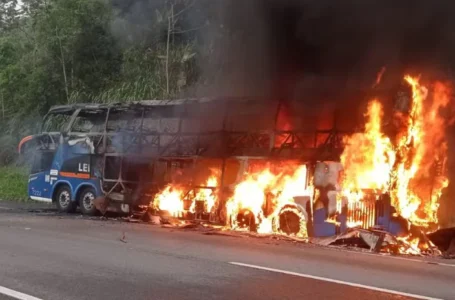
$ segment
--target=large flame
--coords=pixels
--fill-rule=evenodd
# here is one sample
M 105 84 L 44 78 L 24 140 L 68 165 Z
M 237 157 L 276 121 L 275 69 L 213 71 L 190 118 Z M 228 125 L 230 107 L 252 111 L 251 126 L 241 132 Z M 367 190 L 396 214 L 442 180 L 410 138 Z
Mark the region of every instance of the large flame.
M 367 115 L 368 119 L 365 128 L 365 133 L 358 133 L 351 136 L 345 141 L 347 145 L 342 155 L 341 160 L 344 167 L 344 178 L 343 188 L 347 191 L 351 191 L 365 189 L 373 189 L 384 190 L 388 188 L 390 181 L 390 174 L 395 161 L 395 156 L 390 139 L 385 136 L 381 131 L 382 106 L 376 99 L 369 103 Z
M 218 199 L 217 193 L 214 191 L 218 184 L 218 179 L 217 172 L 212 171 L 213 174 L 208 178 L 204 186 L 197 189 L 197 193 L 194 195 L 188 193 L 188 188 L 177 184 L 168 184 L 163 190 L 156 194 L 151 204 L 153 208 L 163 211 L 167 211 L 172 215 L 176 217 L 181 217 L 185 211 L 194 213 L 196 208 L 196 201 L 203 201 L 205 205 L 205 212 L 212 212 L 217 203 Z M 186 199 L 192 203 L 186 211 L 184 203 Z
M 238 223 L 237 217 L 241 213 L 252 214 L 254 223 L 257 227 L 257 233 L 280 233 L 279 222 L 279 217 L 282 213 L 291 211 L 300 218 L 301 222 L 306 222 L 305 216 L 295 203 L 294 197 L 299 196 L 309 196 L 312 194 L 311 189 L 307 184 L 307 169 L 305 165 L 293 167 L 291 171 L 274 173 L 268 168 L 255 172 L 246 175 L 243 181 L 236 185 L 234 194 L 228 201 L 226 205 L 227 215 L 230 225 L 234 229 L 238 229 L 242 225 Z M 297 235 L 302 237 L 306 237 L 306 226 L 301 226 L 301 230 Z M 266 205 L 270 205 L 270 213 L 265 211 Z
M 200 189 L 197 195 L 196 194 L 196 199 L 200 201 L 204 201 L 206 205 L 206 211 L 208 212 L 212 212 L 214 208 L 217 201 L 217 197 L 215 193 L 213 192 L 213 188 L 216 188 L 218 185 L 218 180 L 216 176 L 212 175 L 213 176 L 209 177 L 206 183 L 206 189 Z
M 445 129 L 448 123 L 440 114 L 440 109 L 448 105 L 449 101 L 449 89 L 441 83 L 436 83 L 433 88 L 434 92 L 430 95 L 427 87 L 421 85 L 418 78 L 407 75 L 405 79 L 412 88 L 412 101 L 406 134 L 402 136 L 398 142 L 397 154 L 400 158 L 394 178 L 396 185 L 396 189 L 392 191 L 392 202 L 400 215 L 419 225 L 425 225 L 438 222 L 437 216 L 438 204 L 442 189 L 448 185 L 448 179 L 444 174 L 432 171 L 445 160 L 447 148 L 445 138 Z
M 437 223 L 438 202 L 442 189 L 448 185 L 448 179 L 442 172 L 442 165 L 445 161 L 447 149 L 445 138 L 445 129 L 448 123 L 440 114 L 440 110 L 448 105 L 450 98 L 450 89 L 445 85 L 439 82 L 434 85 L 432 91 L 420 84 L 419 78 L 406 75 L 404 79 L 412 89 L 412 97 L 408 112 L 397 112 L 395 117 L 402 125 L 393 142 L 382 130 L 382 106 L 377 100 L 373 100 L 368 107 L 367 120 L 364 133 L 354 134 L 346 140 L 347 145 L 341 158 L 345 169 L 345 176 L 343 188 L 350 201 L 360 201 L 362 194 L 361 190 L 372 189 L 390 193 L 392 203 L 398 214 L 416 225 L 427 226 L 431 223 Z
M 169 212 L 172 216 L 179 217 L 184 210 L 184 205 L 183 200 L 184 193 L 183 189 L 169 184 L 166 188 L 159 193 L 155 195 L 153 203 L 154 207 L 159 208 L 160 210 Z

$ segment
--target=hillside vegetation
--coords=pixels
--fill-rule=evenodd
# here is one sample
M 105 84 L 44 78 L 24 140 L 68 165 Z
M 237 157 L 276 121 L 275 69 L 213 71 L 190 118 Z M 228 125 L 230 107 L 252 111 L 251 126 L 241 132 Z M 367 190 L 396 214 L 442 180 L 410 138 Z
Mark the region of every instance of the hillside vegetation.
M 52 105 L 80 102 L 111 102 L 149 99 L 174 98 L 182 94 L 184 89 L 200 79 L 195 61 L 203 56 L 203 48 L 198 47 L 198 31 L 209 23 L 203 14 L 194 19 L 195 2 L 182 0 L 164 1 L 148 1 L 147 10 L 140 7 L 134 10 L 125 6 L 126 1 L 115 4 L 119 1 L 96 0 L 24 0 L 19 3 L 15 1 L 1 1 L 0 9 L 0 165 L 7 165 L 17 160 L 16 148 L 20 138 L 37 131 L 42 117 Z M 191 12 L 191 23 L 188 17 Z

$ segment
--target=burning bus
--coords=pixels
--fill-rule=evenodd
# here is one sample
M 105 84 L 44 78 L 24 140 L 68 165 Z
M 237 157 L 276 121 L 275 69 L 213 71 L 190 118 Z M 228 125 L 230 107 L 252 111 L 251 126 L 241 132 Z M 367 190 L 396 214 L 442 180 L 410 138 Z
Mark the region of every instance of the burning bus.
M 34 162 L 29 181 L 29 194 L 32 199 L 55 202 L 61 211 L 70 212 L 79 206 L 83 214 L 93 214 L 98 210 L 122 211 L 126 213 L 145 208 L 157 214 L 165 214 L 184 219 L 201 219 L 225 224 L 229 229 L 289 235 L 301 237 L 335 235 L 353 227 L 378 228 L 405 237 L 412 225 L 430 230 L 437 227 L 437 209 L 442 190 L 447 186 L 446 167 L 447 146 L 444 131 L 451 121 L 440 113 L 447 108 L 451 96 L 448 86 L 438 82 L 427 87 L 420 84 L 418 79 L 407 75 L 403 80 L 409 91 L 396 100 L 390 118 L 385 119 L 385 109 L 379 100 L 369 100 L 365 112 L 365 127 L 354 131 L 355 126 L 340 126 L 339 115 L 334 114 L 329 126 L 319 126 L 321 119 L 327 120 L 327 115 L 317 118 L 300 102 L 264 101 L 260 99 L 245 98 L 162 100 L 143 101 L 126 104 L 78 104 L 53 107 L 45 117 L 41 134 L 22 139 L 19 152 L 34 152 Z M 344 115 L 347 121 L 355 118 L 349 113 Z
M 236 228 L 246 227 L 241 217 L 248 211 L 255 214 L 264 207 L 265 216 L 255 216 L 255 221 L 266 220 L 274 206 L 279 205 L 282 210 L 289 211 L 294 196 L 312 197 L 310 162 L 318 157 L 337 158 L 341 152 L 341 133 L 332 129 L 318 130 L 314 128 L 293 130 L 285 128 L 277 128 L 279 103 L 265 105 L 256 99 L 194 99 L 163 101 L 155 100 L 124 104 L 77 104 L 52 107 L 44 119 L 41 133 L 23 139 L 19 146 L 20 153 L 32 153 L 34 157 L 29 182 L 29 195 L 32 199 L 56 203 L 61 212 L 72 212 L 79 206 L 83 214 L 95 214 L 99 203 L 107 210 L 130 212 L 150 203 L 151 210 L 165 211 L 174 216 L 213 219 L 231 224 Z M 267 196 L 252 199 L 250 204 L 243 204 L 253 195 L 242 195 L 241 189 L 245 174 L 249 174 L 253 183 L 257 177 L 269 180 L 258 186 L 267 190 Z M 299 207 L 298 213 L 301 217 L 307 212 Z M 228 207 L 239 212 L 227 211 Z

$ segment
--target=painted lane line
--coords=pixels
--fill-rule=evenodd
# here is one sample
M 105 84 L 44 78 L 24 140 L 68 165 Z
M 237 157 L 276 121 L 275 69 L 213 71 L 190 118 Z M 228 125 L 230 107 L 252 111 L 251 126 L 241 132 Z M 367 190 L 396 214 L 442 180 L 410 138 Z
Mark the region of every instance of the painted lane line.
M 360 284 L 344 281 L 328 278 L 305 274 L 283 270 L 265 267 L 254 265 L 237 262 L 229 262 L 230 264 L 240 266 L 246 267 L 268 271 L 290 275 L 302 277 L 312 279 L 334 283 L 360 288 L 386 293 L 410 297 L 417 299 L 432 300 L 442 300 L 442 299 L 402 292 L 397 291 L 393 290 Z
M 16 299 L 23 300 L 42 300 L 42 299 L 16 291 L 11 289 L 5 288 L 7 287 L 0 286 L 0 294 L 2 294 Z

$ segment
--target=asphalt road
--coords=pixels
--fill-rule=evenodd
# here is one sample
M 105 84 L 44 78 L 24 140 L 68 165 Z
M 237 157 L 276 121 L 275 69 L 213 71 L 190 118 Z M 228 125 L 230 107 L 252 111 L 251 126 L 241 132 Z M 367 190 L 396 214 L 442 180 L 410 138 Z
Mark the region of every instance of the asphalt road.
M 443 299 L 455 299 L 455 262 L 443 260 L 429 260 L 394 258 L 285 242 L 268 239 L 240 238 L 206 235 L 199 232 L 164 229 L 158 226 L 135 224 L 112 221 L 89 220 L 75 216 L 71 217 L 13 209 L 0 201 L 0 299 L 16 299 L 5 295 L 5 289 L 26 294 L 15 298 L 31 300 L 31 296 L 42 299 L 267 299 L 412 299 L 412 297 L 388 293 L 387 290 L 410 294 Z M 270 268 L 274 270 L 265 270 L 259 268 Z

